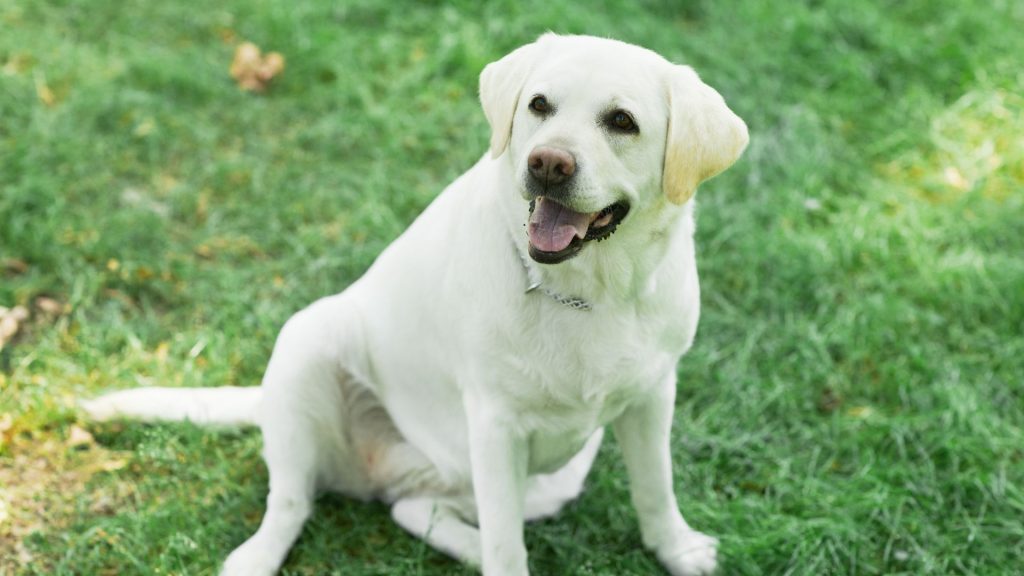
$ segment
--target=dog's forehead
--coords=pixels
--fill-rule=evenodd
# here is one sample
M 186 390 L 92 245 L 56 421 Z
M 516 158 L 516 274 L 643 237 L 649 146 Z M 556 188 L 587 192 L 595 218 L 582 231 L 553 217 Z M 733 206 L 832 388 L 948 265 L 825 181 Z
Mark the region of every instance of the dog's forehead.
M 543 54 L 535 65 L 526 89 L 557 97 L 574 97 L 580 100 L 633 102 L 639 104 L 654 105 L 659 99 L 670 64 L 654 52 L 628 44 L 610 40 L 571 37 L 556 39 L 545 44 Z

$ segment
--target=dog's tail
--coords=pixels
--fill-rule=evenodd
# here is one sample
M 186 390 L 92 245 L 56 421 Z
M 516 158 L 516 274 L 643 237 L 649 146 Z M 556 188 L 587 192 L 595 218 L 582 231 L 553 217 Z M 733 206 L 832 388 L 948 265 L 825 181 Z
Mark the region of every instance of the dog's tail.
M 244 425 L 258 424 L 257 412 L 262 390 L 258 387 L 236 387 L 226 386 L 211 388 L 179 388 L 151 387 L 132 389 L 111 393 L 81 403 L 82 408 L 90 418 L 96 421 L 103 421 L 125 418 L 149 421 L 190 421 L 197 424 Z

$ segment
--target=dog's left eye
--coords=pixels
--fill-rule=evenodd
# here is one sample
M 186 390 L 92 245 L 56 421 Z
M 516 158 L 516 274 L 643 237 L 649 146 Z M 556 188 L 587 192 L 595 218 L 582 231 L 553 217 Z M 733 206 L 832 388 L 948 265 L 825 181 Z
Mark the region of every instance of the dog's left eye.
M 632 133 L 637 133 L 639 130 L 632 116 L 627 112 L 623 110 L 616 110 L 608 115 L 608 124 L 617 131 Z

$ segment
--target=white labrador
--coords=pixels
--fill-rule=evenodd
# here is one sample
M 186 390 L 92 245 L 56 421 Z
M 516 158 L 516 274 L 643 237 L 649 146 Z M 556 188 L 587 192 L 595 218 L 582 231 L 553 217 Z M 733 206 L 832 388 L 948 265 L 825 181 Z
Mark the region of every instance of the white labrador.
M 207 423 L 259 423 L 271 482 L 266 512 L 258 531 L 227 558 L 222 574 L 251 576 L 276 573 L 309 515 L 317 492 L 332 491 L 390 502 L 394 521 L 438 549 L 495 576 L 528 574 L 523 521 L 553 514 L 579 494 L 606 425 L 611 425 L 622 448 L 643 540 L 672 575 L 708 574 L 716 567 L 716 540 L 690 528 L 679 512 L 673 490 L 670 443 L 678 358 L 691 346 L 698 320 L 699 292 L 693 240 L 693 195 L 698 184 L 732 165 L 748 142 L 747 127 L 689 67 L 674 65 L 646 49 L 611 40 L 548 34 L 483 69 L 479 95 L 492 131 L 489 154 L 447 188 L 358 281 L 341 293 L 318 301 L 289 320 L 279 336 L 261 388 L 145 389 L 115 393 L 86 403 L 85 408 L 97 420 L 122 416 Z

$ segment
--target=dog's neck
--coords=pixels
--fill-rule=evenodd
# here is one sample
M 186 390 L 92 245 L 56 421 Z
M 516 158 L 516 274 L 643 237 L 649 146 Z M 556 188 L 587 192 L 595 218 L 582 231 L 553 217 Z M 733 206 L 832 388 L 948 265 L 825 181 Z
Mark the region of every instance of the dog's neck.
M 536 292 L 545 295 L 558 303 L 571 309 L 583 312 L 588 312 L 593 309 L 593 305 L 587 300 L 580 297 L 561 294 L 544 286 L 544 280 L 543 276 L 537 268 L 535 263 L 531 263 L 527 256 L 520 251 L 517 247 L 513 246 L 513 248 L 519 256 L 522 262 L 526 277 L 526 287 L 524 292 L 528 294 Z

